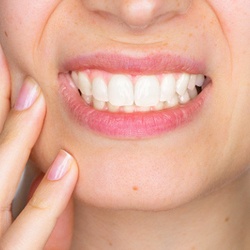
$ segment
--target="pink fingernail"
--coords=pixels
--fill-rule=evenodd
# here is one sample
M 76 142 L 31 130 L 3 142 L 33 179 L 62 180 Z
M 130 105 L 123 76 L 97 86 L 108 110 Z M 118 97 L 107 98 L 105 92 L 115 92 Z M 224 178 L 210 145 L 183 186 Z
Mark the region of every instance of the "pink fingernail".
M 72 157 L 66 152 L 62 150 L 61 150 L 57 156 L 48 172 L 47 177 L 48 180 L 52 181 L 56 181 L 61 179 L 68 171 L 72 162 Z
M 26 79 L 20 90 L 18 97 L 14 106 L 14 109 L 21 111 L 22 110 L 28 109 L 34 103 L 38 96 L 40 91 L 40 89 L 38 85 L 32 79 L 28 78 L 29 79 Z

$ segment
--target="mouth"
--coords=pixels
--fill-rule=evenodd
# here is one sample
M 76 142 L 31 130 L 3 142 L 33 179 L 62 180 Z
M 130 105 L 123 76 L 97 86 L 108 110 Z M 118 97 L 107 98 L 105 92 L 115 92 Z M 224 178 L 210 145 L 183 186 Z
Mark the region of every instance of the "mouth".
M 110 65 L 110 61 L 106 62 L 102 58 L 103 63 L 97 62 L 98 68 L 93 64 L 85 61 L 91 61 L 89 57 L 84 60 L 77 61 L 74 66 L 75 70 L 69 70 L 68 72 L 59 74 L 59 83 L 61 95 L 70 113 L 81 126 L 101 135 L 121 139 L 133 139 L 146 138 L 159 135 L 170 131 L 192 120 L 201 108 L 205 100 L 212 81 L 208 76 L 199 72 L 195 67 L 185 66 L 179 61 L 173 67 L 173 63 L 166 66 L 164 72 L 161 68 L 164 66 L 155 64 L 155 59 L 148 61 L 153 63 L 156 73 L 153 73 L 152 64 L 150 70 L 138 69 L 144 66 L 145 58 L 138 60 L 136 71 L 130 70 L 130 59 L 126 61 L 129 65 L 120 65 L 118 56 L 118 63 L 113 62 L 114 66 Z M 169 72 L 172 67 L 173 72 Z M 172 62 L 177 60 L 170 59 Z M 135 61 L 133 61 L 133 66 L 135 65 Z M 119 65 L 119 69 L 115 68 Z
M 87 105 L 97 110 L 120 113 L 122 112 L 126 113 L 145 112 L 161 110 L 178 106 L 187 103 L 196 97 L 209 82 L 209 78 L 202 74 L 190 74 L 186 73 L 153 75 L 140 75 L 134 76 L 126 74 L 113 74 L 99 70 L 86 70 L 84 71 L 75 71 L 71 72 L 71 78 L 77 88 L 80 95 Z

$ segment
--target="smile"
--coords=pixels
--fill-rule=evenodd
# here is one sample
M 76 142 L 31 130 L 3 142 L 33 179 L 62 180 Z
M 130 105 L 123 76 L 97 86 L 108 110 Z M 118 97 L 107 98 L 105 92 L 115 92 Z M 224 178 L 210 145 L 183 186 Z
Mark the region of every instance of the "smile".
M 157 136 L 170 131 L 193 120 L 195 116 L 202 107 L 204 102 L 207 98 L 212 80 L 200 71 L 198 64 L 185 60 L 180 60 L 179 57 L 163 57 L 161 56 L 138 59 L 121 56 L 112 56 L 112 60 L 106 55 L 97 55 L 83 58 L 78 58 L 69 63 L 59 76 L 59 91 L 69 115 L 71 117 L 85 129 L 104 136 L 120 139 L 139 139 Z
M 184 104 L 195 98 L 205 85 L 206 77 L 201 74 L 189 74 L 185 73 L 173 74 L 149 75 L 144 75 L 134 76 L 126 74 L 113 74 L 99 70 L 86 70 L 81 72 L 74 71 L 71 73 L 72 79 L 78 89 L 80 94 L 87 104 L 98 110 L 114 112 L 123 112 L 127 113 L 142 112 L 161 110 L 174 107 L 178 105 Z

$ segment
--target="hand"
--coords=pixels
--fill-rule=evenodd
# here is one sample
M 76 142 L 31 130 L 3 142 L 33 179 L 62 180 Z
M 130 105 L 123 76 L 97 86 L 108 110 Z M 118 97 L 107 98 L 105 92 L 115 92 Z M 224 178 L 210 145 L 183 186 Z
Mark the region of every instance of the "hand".
M 10 78 L 8 68 L 2 51 L 0 46 L 0 147 L 0 249 L 8 250 L 11 249 L 16 250 L 43 249 L 59 217 L 67 206 L 75 186 L 77 179 L 78 171 L 76 161 L 66 152 L 61 150 L 50 168 L 43 178 L 32 197 L 24 209 L 16 219 L 12 221 L 11 205 L 21 176 L 32 149 L 41 131 L 46 111 L 44 98 L 38 85 L 31 79 L 27 78 L 22 87 L 14 107 L 10 110 Z

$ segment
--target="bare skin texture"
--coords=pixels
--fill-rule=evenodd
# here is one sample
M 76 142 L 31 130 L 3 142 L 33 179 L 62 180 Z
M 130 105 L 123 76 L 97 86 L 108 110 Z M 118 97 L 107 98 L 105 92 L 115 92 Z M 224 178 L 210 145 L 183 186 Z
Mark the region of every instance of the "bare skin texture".
M 64 211 L 46 249 L 118 249 L 191 250 L 197 249 L 244 250 L 250 248 L 250 206 L 249 201 L 250 179 L 249 169 L 250 159 L 250 113 L 250 51 L 249 47 L 250 35 L 250 2 L 243 0 L 234 1 L 204 0 L 199 1 L 127 0 L 64 0 L 38 1 L 24 0 L 0 0 L 0 24 L 1 64 L 0 123 L 1 130 L 0 141 L 0 173 L 1 235 L 0 246 L 5 249 L 43 249 L 59 215 Z M 96 133 L 77 123 L 66 108 L 59 94 L 58 77 L 66 60 L 89 53 L 110 52 L 114 54 L 123 54 L 135 57 L 170 52 L 201 61 L 204 66 L 204 73 L 212 79 L 212 85 L 203 107 L 192 121 L 168 133 L 151 138 L 127 140 L 110 138 Z M 31 160 L 45 175 L 30 203 L 14 223 L 11 222 L 10 207 L 20 175 L 31 151 Z M 64 175 L 55 181 L 47 171 L 51 165 L 56 166 L 70 166 Z M 24 105 L 18 98 L 19 91 L 25 82 L 31 82 L 25 89 L 34 89 L 30 98 L 20 98 L 31 101 Z M 31 88 L 36 82 L 40 88 Z M 60 161 L 66 157 L 69 161 Z

